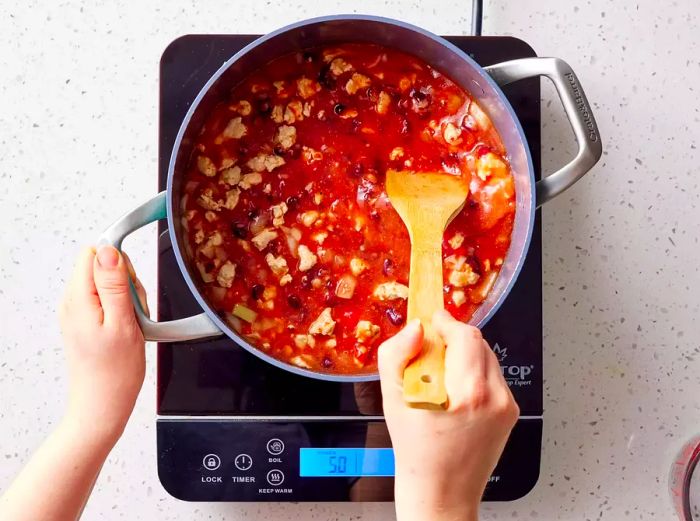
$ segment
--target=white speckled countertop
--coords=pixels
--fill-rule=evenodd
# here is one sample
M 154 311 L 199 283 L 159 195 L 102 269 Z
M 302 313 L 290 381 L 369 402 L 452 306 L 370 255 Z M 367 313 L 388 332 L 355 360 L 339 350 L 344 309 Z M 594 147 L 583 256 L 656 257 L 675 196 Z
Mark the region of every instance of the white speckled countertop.
M 539 54 L 564 57 L 576 70 L 595 109 L 604 142 L 605 155 L 592 174 L 544 209 L 545 423 L 541 477 L 535 490 L 519 502 L 484 505 L 482 519 L 604 520 L 672 519 L 666 481 L 673 454 L 691 433 L 700 431 L 700 271 L 700 194 L 698 183 L 700 157 L 699 34 L 700 8 L 694 0 L 618 2 L 603 0 L 525 0 L 518 3 L 487 0 L 484 34 L 515 35 L 529 42 Z M 60 415 L 66 382 L 55 308 L 78 246 L 94 240 L 107 223 L 156 191 L 158 60 L 167 43 L 185 33 L 265 32 L 300 18 L 342 12 L 361 12 L 398 17 L 443 34 L 466 34 L 469 29 L 470 3 L 454 0 L 435 3 L 395 0 L 324 1 L 322 9 L 301 1 L 279 6 L 270 1 L 152 2 L 41 2 L 33 1 L 0 4 L 0 206 L 5 211 L 0 231 L 0 489 L 4 488 Z M 186 504 L 167 496 L 156 475 L 154 416 L 155 390 L 153 349 L 149 349 L 149 373 L 131 424 L 103 470 L 85 515 L 85 519 L 174 520 L 247 519 L 252 520 L 393 519 L 392 504 Z M 575 148 L 552 88 L 543 89 L 543 162 L 546 172 L 565 162 Z M 126 245 L 154 300 L 155 274 L 154 227 L 136 234 Z

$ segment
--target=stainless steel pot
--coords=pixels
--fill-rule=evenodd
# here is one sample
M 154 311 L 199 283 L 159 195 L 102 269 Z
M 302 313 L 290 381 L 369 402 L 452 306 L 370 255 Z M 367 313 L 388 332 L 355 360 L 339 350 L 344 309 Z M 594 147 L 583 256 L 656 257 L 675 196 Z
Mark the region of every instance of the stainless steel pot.
M 126 235 L 151 222 L 167 218 L 170 237 L 181 272 L 190 290 L 204 311 L 199 315 L 167 322 L 154 322 L 147 317 L 134 297 L 137 315 L 146 339 L 156 341 L 182 341 L 226 334 L 248 351 L 276 366 L 295 373 L 324 380 L 358 382 L 378 379 L 377 373 L 354 375 L 332 375 L 296 367 L 273 358 L 250 344 L 220 318 L 201 295 L 194 281 L 196 274 L 183 255 L 183 241 L 179 213 L 183 175 L 191 155 L 193 145 L 203 123 L 213 107 L 239 82 L 250 73 L 278 56 L 297 50 L 346 42 L 366 42 L 395 48 L 416 56 L 444 73 L 472 94 L 487 113 L 500 134 L 508 154 L 516 186 L 516 214 L 511 245 L 497 280 L 489 296 L 471 319 L 471 323 L 481 328 L 493 315 L 509 293 L 522 267 L 530 242 L 536 209 L 571 186 L 595 165 L 602 153 L 600 136 L 589 104 L 574 71 L 559 58 L 525 58 L 482 68 L 462 51 L 442 38 L 420 28 L 395 20 L 369 16 L 331 16 L 298 22 L 273 32 L 254 41 L 224 63 L 201 90 L 188 111 L 177 135 L 169 164 L 167 189 L 121 218 L 104 232 L 99 242 L 120 248 Z M 533 76 L 546 76 L 554 83 L 578 141 L 578 151 L 574 159 L 561 169 L 536 183 L 528 146 L 521 126 L 512 108 L 499 86 Z

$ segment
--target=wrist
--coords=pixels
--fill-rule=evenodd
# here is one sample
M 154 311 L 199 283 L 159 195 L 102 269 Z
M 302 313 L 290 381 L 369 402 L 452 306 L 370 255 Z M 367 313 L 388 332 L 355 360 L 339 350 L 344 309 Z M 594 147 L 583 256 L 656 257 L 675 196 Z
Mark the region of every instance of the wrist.
M 477 521 L 481 492 L 474 489 L 472 483 L 457 476 L 446 476 L 442 479 L 436 476 L 422 475 L 417 472 L 402 472 L 398 467 L 395 482 L 395 497 L 397 516 L 397 521 L 423 521 L 427 519 L 434 521 Z
M 95 450 L 108 453 L 114 446 L 121 436 L 125 426 L 122 422 L 113 422 L 105 421 L 100 418 L 87 418 L 83 415 L 79 414 L 69 409 L 59 423 L 57 430 L 71 439 L 78 439 L 83 443 L 89 445 Z

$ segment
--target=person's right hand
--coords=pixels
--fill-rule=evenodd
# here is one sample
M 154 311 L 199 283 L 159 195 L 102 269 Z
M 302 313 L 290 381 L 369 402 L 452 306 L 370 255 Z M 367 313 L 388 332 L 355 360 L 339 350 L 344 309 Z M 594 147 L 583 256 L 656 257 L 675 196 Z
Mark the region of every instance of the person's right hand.
M 398 521 L 421 520 L 439 521 L 474 520 L 478 518 L 478 506 L 485 487 L 519 415 L 519 409 L 504 379 L 497 359 L 477 328 L 458 322 L 447 311 L 440 311 L 433 316 L 433 326 L 446 342 L 445 381 L 448 398 L 448 409 L 437 411 L 411 408 L 404 402 L 402 386 L 404 368 L 420 352 L 423 334 L 422 327 L 418 321 L 411 322 L 398 334 L 384 342 L 379 348 L 378 359 L 382 388 L 384 412 L 395 453 L 396 467 L 395 496 Z

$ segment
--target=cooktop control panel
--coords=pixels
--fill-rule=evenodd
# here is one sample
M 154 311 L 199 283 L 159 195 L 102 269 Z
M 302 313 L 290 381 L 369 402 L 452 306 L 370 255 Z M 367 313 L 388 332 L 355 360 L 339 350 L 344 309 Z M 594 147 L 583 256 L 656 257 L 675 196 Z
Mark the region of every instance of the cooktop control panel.
M 393 501 L 394 456 L 384 422 L 379 420 L 341 420 L 289 421 L 188 419 L 184 420 L 159 420 L 158 430 L 159 477 L 166 490 L 176 498 L 192 501 Z M 486 490 L 485 499 L 514 500 L 527 493 L 537 480 L 541 433 L 541 419 L 519 421 Z

